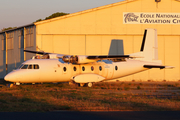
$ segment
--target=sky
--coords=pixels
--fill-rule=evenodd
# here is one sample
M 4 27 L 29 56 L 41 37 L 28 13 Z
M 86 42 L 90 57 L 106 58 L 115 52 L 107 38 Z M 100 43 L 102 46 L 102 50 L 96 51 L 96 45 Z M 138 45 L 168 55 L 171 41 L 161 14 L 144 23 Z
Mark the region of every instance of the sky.
M 54 13 L 58 12 L 73 13 L 89 9 L 106 5 L 122 1 L 124 0 L 1 0 L 0 3 L 0 30 L 4 28 L 11 27 L 17 27 L 33 23 L 34 22 L 39 19 L 44 19 Z

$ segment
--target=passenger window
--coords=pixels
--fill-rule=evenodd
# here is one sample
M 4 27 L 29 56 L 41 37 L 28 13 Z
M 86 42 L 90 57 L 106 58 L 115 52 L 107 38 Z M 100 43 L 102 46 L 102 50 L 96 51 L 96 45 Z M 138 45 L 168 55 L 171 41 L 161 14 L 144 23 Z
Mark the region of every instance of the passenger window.
M 116 65 L 115 68 L 116 72 L 118 69 L 118 67 Z
M 28 69 L 33 69 L 33 67 L 34 66 L 30 65 L 29 64 Z
M 102 67 L 100 66 L 99 65 L 99 70 L 102 71 Z
M 65 66 L 63 69 L 65 73 L 67 69 L 67 68 Z
M 39 69 L 39 65 L 34 65 L 34 69 Z
M 91 71 L 94 71 L 94 67 L 92 65 L 91 67 Z
M 28 67 L 28 65 L 26 64 L 20 69 L 27 69 Z
M 74 71 L 78 70 L 75 68 L 77 67 L 72 68 L 74 69 Z
M 85 67 L 83 65 L 82 70 L 85 71 Z

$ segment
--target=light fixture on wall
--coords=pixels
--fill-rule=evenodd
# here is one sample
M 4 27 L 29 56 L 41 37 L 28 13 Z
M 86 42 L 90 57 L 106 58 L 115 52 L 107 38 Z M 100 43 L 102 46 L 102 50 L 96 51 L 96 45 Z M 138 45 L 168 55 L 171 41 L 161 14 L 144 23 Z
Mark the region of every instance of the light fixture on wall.
M 155 0 L 155 2 L 161 2 L 161 0 Z
M 156 6 L 158 9 L 158 3 L 162 1 L 160 0 L 155 0 L 156 4 L 157 2 Z

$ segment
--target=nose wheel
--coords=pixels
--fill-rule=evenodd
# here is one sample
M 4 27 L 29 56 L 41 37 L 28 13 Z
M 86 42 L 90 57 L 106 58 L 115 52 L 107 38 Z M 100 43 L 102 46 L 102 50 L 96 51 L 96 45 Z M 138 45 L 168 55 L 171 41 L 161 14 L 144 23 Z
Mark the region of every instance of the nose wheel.
M 9 83 L 11 84 L 7 84 L 7 88 L 12 88 L 13 87 L 13 83 Z

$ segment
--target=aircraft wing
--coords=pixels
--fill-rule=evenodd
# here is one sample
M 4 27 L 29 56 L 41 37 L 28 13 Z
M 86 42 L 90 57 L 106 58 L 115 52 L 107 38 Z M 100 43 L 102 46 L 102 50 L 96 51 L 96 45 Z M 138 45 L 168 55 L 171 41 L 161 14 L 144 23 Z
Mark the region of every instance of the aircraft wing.
M 49 54 L 51 53 L 47 53 L 42 51 L 43 52 L 39 51 L 34 51 L 28 50 L 24 50 L 24 52 L 28 52 L 31 53 L 44 55 L 45 54 Z
M 47 55 L 47 54 L 50 55 L 55 54 L 57 58 L 61 58 L 66 55 L 64 54 L 60 54 L 54 53 L 50 53 L 42 51 L 36 51 L 28 50 L 24 50 L 24 52 L 34 53 L 34 54 Z
M 145 65 L 142 67 L 146 68 L 150 68 L 148 69 L 155 68 L 166 69 L 164 68 L 170 69 L 175 68 L 173 66 L 169 66 L 157 65 Z
M 117 59 L 126 58 L 130 58 L 130 55 L 108 55 L 106 56 L 87 56 L 87 59 Z
M 99 60 L 114 59 L 119 59 L 132 58 L 136 58 L 140 56 L 132 54 L 128 55 L 105 55 L 95 56 L 79 55 L 67 55 L 63 54 L 51 53 L 40 51 L 34 51 L 28 50 L 24 50 L 24 52 L 34 53 L 35 54 L 40 54 L 44 56 L 41 58 L 45 59 L 49 59 L 53 58 L 51 59 L 57 58 L 62 59 L 64 62 L 78 64 L 82 64 L 95 62 Z

